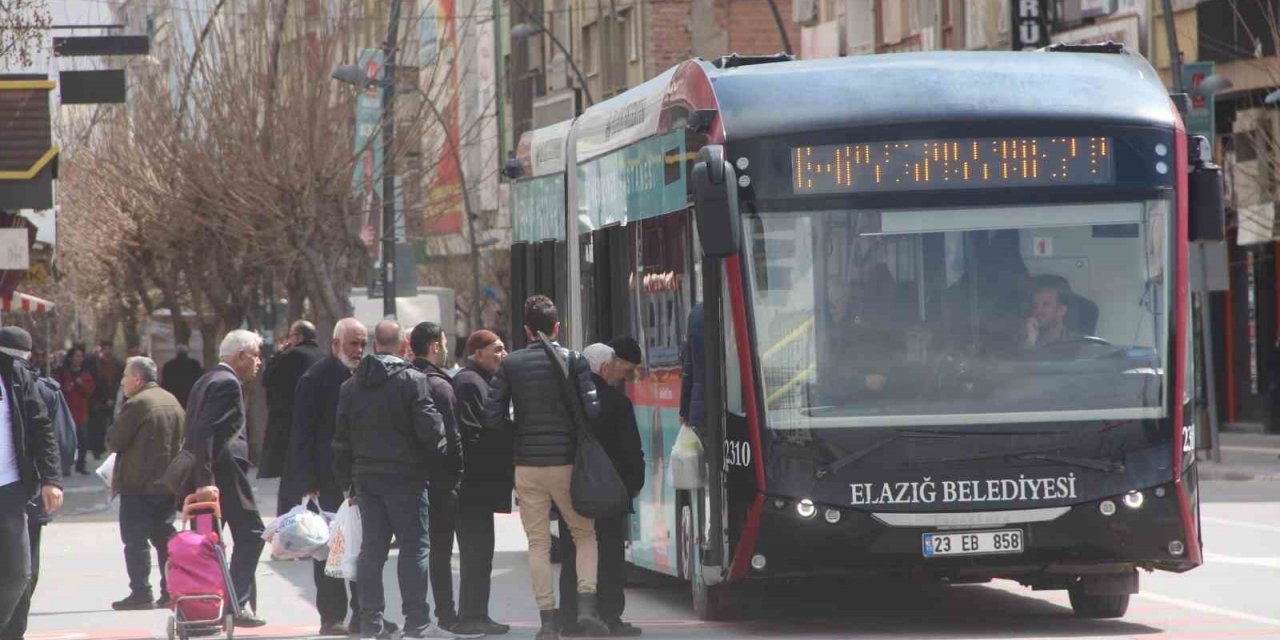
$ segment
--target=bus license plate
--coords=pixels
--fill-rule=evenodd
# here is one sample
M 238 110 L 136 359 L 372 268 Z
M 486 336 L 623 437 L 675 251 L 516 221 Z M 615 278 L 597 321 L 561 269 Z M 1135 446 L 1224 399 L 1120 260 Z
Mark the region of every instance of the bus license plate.
M 923 557 L 995 554 L 1011 554 L 1023 552 L 1023 531 L 1016 529 L 1007 530 L 975 531 L 948 533 L 927 533 L 922 536 Z

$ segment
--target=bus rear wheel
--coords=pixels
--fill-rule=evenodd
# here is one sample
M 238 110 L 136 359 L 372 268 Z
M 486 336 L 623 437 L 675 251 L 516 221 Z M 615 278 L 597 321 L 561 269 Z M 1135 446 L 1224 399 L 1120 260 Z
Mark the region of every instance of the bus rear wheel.
M 1070 602 L 1074 613 L 1077 617 L 1094 619 L 1119 618 L 1125 616 L 1130 600 L 1130 595 L 1092 595 L 1084 593 L 1083 585 L 1077 584 L 1069 588 Z

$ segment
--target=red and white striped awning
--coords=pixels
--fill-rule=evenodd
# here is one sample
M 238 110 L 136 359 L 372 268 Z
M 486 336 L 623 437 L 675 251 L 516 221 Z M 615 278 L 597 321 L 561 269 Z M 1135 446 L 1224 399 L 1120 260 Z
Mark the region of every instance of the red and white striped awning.
M 47 312 L 52 310 L 55 305 L 50 301 L 31 295 L 15 291 L 11 296 L 0 298 L 0 308 L 5 312 L 17 311 L 42 312 Z

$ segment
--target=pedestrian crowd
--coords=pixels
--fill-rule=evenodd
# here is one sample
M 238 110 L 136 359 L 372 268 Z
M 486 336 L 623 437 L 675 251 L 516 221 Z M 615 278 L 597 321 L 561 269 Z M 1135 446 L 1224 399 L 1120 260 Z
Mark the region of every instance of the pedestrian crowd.
M 141 354 L 118 363 L 108 341 L 90 358 L 80 346 L 70 348 L 52 373 L 24 329 L 0 327 L 0 624 L 0 640 L 22 640 L 38 574 L 40 529 L 60 507 L 62 479 L 70 470 L 88 474 L 87 457 L 110 455 L 110 489 L 119 499 L 119 526 L 130 593 L 112 605 L 117 611 L 172 606 L 164 568 L 181 500 L 216 503 L 234 546 L 228 567 L 235 627 L 262 627 L 254 575 L 265 544 L 263 516 L 252 485 L 245 389 L 261 374 L 268 422 L 256 464 L 259 477 L 280 477 L 277 517 L 304 503 L 316 513 L 358 508 L 361 533 L 355 576 L 330 577 L 324 560 L 313 560 L 320 635 L 388 638 L 397 631 L 410 638 L 471 638 L 508 633 L 510 627 L 490 618 L 489 601 L 495 546 L 495 514 L 511 512 L 513 490 L 528 543 L 528 562 L 541 621 L 536 638 L 638 636 L 642 630 L 623 621 L 625 554 L 630 502 L 644 486 L 644 459 L 632 404 L 619 387 L 644 360 L 638 342 L 625 336 L 575 352 L 558 345 L 559 313 L 550 298 L 534 295 L 522 307 L 527 347 L 509 354 L 502 336 L 484 329 L 464 339 L 460 362 L 449 370 L 450 337 L 434 322 L 421 322 L 408 331 L 391 319 L 370 328 L 353 317 L 337 322 L 326 354 L 310 321 L 294 321 L 280 351 L 263 366 L 263 339 L 249 330 L 230 331 L 218 345 L 219 362 L 207 371 L 182 348 L 163 368 Z M 586 442 L 598 442 L 624 495 L 610 511 L 575 506 Z M 404 629 L 387 620 L 382 576 L 395 538 Z M 556 517 L 565 547 L 558 604 L 551 564 L 551 521 Z M 455 604 L 451 564 L 455 540 L 460 551 L 460 580 Z M 162 570 L 158 594 L 150 585 L 152 550 Z M 434 619 L 427 601 L 433 591 Z

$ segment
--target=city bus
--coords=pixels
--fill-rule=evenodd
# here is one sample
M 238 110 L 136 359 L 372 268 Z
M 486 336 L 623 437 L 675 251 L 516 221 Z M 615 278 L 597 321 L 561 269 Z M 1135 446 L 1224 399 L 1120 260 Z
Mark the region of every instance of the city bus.
M 1123 617 L 1142 570 L 1185 572 L 1203 563 L 1195 458 L 1193 321 L 1188 299 L 1188 245 L 1222 234 L 1221 175 L 1203 138 L 1187 134 L 1179 112 L 1186 96 L 1170 95 L 1145 60 L 1116 46 L 1057 46 L 1034 52 L 934 52 L 797 61 L 781 56 L 690 60 L 557 126 L 526 133 L 517 153 L 524 174 L 513 186 L 513 299 L 548 293 L 561 304 L 564 342 L 577 347 L 629 333 L 644 346 L 644 364 L 625 386 L 640 425 L 648 474 L 632 516 L 628 559 L 632 564 L 689 581 L 694 608 L 705 619 L 733 616 L 749 587 L 780 579 L 885 575 L 958 583 L 1008 579 L 1037 590 L 1067 590 L 1077 616 Z M 669 460 L 682 424 L 682 377 L 703 385 L 705 416 L 694 425 L 707 461 L 700 489 L 675 490 Z M 702 345 L 701 364 L 689 371 L 689 344 Z

